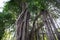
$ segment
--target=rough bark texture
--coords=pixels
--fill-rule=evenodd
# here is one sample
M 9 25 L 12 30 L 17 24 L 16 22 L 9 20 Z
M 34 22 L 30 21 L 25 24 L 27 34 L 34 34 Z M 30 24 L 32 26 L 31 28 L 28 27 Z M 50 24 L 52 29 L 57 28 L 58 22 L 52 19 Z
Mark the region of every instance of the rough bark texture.
M 49 40 L 56 40 L 56 38 L 54 34 L 53 33 L 53 29 L 52 31 L 51 25 L 49 21 L 52 21 L 50 20 L 52 19 L 49 20 L 48 15 L 49 17 L 48 13 L 49 14 L 45 9 L 42 13 L 43 17 L 44 25 L 45 23 L 47 30 L 48 28 L 48 33 L 47 31 L 49 38 Z
M 17 36 L 16 40 L 28 40 L 28 23 L 30 15 L 30 14 L 27 8 L 27 4 L 26 3 L 22 3 L 22 11 L 18 18 L 18 20 L 16 22 L 17 27 L 15 28 L 17 29 L 16 32 L 16 38 Z

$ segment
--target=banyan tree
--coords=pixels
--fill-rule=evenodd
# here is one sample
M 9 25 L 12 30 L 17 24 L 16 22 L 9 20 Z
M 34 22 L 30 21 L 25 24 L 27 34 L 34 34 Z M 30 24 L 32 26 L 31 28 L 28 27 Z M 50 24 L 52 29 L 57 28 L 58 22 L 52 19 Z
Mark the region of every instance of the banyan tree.
M 55 11 L 59 12 L 60 11 L 56 9 L 60 9 L 60 0 L 11 0 L 10 3 L 15 3 L 14 5 L 15 5 L 20 9 L 16 9 L 20 11 L 17 11 L 18 14 L 19 15 L 15 23 L 17 24 L 15 24 L 16 26 L 16 35 L 15 33 L 16 37 L 16 40 L 60 40 L 60 33 L 59 33 L 57 28 L 58 26 L 55 20 L 58 16 L 56 15 Z M 51 9 L 52 7 L 53 9 L 54 10 Z M 11 5 L 12 5 L 13 4 L 11 4 Z

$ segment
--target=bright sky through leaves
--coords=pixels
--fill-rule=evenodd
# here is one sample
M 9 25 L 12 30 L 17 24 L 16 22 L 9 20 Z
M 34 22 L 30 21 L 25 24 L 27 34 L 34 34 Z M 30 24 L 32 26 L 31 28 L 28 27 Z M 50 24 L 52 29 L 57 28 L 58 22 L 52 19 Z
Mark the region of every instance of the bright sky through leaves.
M 4 11 L 3 10 L 3 9 L 5 2 L 10 1 L 8 0 L 0 0 L 0 12 Z

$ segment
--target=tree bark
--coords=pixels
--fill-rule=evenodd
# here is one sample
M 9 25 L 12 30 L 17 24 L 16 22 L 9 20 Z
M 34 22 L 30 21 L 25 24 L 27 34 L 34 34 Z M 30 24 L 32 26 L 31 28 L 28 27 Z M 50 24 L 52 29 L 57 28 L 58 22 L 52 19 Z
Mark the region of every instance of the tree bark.
M 47 14 L 45 10 L 43 12 L 42 10 L 43 21 L 46 26 L 45 26 L 48 31 L 47 31 L 49 39 L 50 40 L 54 40 L 54 39 L 51 32 L 50 26 L 47 19 Z
M 51 23 L 54 29 L 57 36 L 58 40 L 60 40 L 60 34 L 58 32 L 54 22 L 52 18 L 51 14 L 48 13 L 48 14 L 50 18 Z

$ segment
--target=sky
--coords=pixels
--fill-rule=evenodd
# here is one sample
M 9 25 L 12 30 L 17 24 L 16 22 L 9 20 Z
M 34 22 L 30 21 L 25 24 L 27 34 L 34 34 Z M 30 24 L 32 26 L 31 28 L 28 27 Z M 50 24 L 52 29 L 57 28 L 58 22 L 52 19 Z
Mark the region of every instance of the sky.
M 0 0 L 0 12 L 4 11 L 3 10 L 4 5 L 6 4 L 4 3 L 10 0 Z

